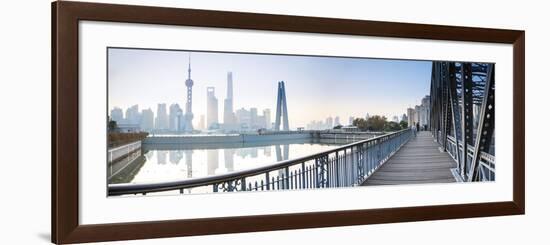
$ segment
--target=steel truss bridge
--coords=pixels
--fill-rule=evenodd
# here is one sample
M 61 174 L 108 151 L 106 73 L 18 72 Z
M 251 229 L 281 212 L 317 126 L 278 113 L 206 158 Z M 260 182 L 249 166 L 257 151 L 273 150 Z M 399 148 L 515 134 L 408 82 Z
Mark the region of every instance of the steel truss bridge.
M 447 62 L 433 62 L 431 89 L 431 110 L 430 120 L 432 134 L 442 147 L 443 151 L 447 151 L 457 163 L 456 173 L 463 181 L 486 181 L 495 179 L 494 140 L 495 110 L 495 81 L 494 64 Z
M 455 62 L 433 62 L 431 82 L 429 131 L 419 131 L 407 129 L 356 142 L 314 154 L 252 169 L 205 177 L 168 182 L 145 184 L 109 184 L 109 195 L 143 194 L 166 191 L 193 192 L 229 192 L 306 189 L 396 184 L 489 181 L 495 180 L 494 135 L 494 64 Z

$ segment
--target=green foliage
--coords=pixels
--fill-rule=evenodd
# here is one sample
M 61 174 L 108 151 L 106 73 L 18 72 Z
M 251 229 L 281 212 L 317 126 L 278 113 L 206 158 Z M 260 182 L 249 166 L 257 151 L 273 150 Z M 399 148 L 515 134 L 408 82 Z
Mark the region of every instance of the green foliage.
M 340 129 L 344 126 L 340 125 L 336 125 L 338 126 L 333 127 L 333 129 Z
M 397 131 L 402 129 L 406 129 L 408 127 L 408 123 L 406 121 L 402 121 L 399 123 L 387 120 L 385 116 L 374 115 L 367 119 L 361 118 L 357 118 L 353 120 L 353 125 L 357 127 L 362 131 Z
M 399 123 L 392 121 L 388 122 L 384 125 L 384 131 L 396 131 L 401 130 L 401 127 Z
M 117 129 L 118 125 L 117 127 L 117 122 L 108 118 L 108 131 L 115 131 L 113 130 Z
M 408 122 L 403 120 L 399 123 L 401 128 L 401 129 L 405 129 L 408 128 Z
M 353 121 L 353 125 L 358 127 L 361 131 L 380 131 L 384 130 L 384 127 L 387 122 L 387 121 L 386 117 L 377 115 L 374 115 L 365 120 L 364 118 L 357 118 Z
M 362 118 L 355 118 L 353 122 L 353 126 L 354 126 L 358 127 L 361 131 L 365 131 L 369 130 L 367 128 L 367 120 L 366 120 Z
M 387 123 L 387 118 L 384 116 L 375 115 L 370 117 L 369 117 L 367 121 L 367 128 L 372 131 L 380 131 L 384 130 L 385 126 Z

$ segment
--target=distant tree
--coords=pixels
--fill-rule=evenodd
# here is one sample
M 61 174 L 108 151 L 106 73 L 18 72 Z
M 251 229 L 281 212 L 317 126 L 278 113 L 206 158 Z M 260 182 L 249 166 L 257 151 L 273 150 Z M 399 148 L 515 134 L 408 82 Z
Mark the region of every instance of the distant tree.
M 384 125 L 384 131 L 397 131 L 401 129 L 401 125 L 399 123 L 392 121 L 388 122 Z
M 338 125 L 334 127 L 332 128 L 334 129 L 341 129 L 342 127 L 342 125 Z
M 369 117 L 367 121 L 367 127 L 369 131 L 380 131 L 384 130 L 384 128 L 387 122 L 387 118 L 384 116 L 375 115 L 370 117 Z
M 375 115 L 371 116 L 367 119 L 361 118 L 357 118 L 353 121 L 353 125 L 357 127 L 362 131 L 383 131 L 387 122 L 387 118 L 383 116 Z
M 112 121 L 110 117 L 108 117 L 108 129 L 109 131 L 113 131 L 117 129 L 118 125 L 117 127 L 117 122 L 113 120 Z
M 367 120 L 366 120 L 362 118 L 357 118 L 353 120 L 353 126 L 356 126 L 358 128 L 362 131 L 366 131 L 368 130 L 367 125 Z
M 404 120 L 403 120 L 399 123 L 401 127 L 401 129 L 405 129 L 408 128 L 408 122 Z

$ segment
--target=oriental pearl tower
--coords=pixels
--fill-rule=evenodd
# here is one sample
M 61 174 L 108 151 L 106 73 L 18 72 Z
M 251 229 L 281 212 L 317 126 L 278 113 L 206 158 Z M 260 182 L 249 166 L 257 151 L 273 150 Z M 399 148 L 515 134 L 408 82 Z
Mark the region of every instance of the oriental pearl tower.
M 189 56 L 188 77 L 185 83 L 187 90 L 186 111 L 185 115 L 184 116 L 184 121 L 183 130 L 186 132 L 192 132 L 193 130 L 193 126 L 192 122 L 193 118 L 192 107 L 192 87 L 194 83 L 192 79 L 191 78 L 191 59 L 189 54 Z

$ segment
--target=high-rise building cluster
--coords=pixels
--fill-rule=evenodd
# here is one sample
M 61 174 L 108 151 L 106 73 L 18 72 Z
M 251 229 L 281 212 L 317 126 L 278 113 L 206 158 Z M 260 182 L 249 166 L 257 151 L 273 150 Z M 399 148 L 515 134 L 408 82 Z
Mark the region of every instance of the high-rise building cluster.
M 139 105 L 134 105 L 128 108 L 127 107 L 123 117 L 123 110 L 117 106 L 110 111 L 110 120 L 115 121 L 120 128 L 131 128 L 135 130 L 138 129 L 141 131 L 150 132 L 185 132 L 185 124 L 183 112 L 178 103 L 171 104 L 167 111 L 166 103 L 161 103 L 157 105 L 156 113 L 151 109 L 149 108 L 139 111 Z
M 418 126 L 422 128 L 429 128 L 430 126 L 430 97 L 431 96 L 427 95 L 425 97 L 421 99 L 421 101 L 420 105 L 417 105 L 413 108 L 408 108 L 406 117 L 409 126 L 415 126 L 418 122 Z
M 271 120 L 271 109 L 264 109 L 260 115 L 257 108 L 248 108 L 250 109 L 240 108 L 235 113 L 238 126 L 241 131 L 253 130 L 264 129 L 272 129 Z
M 189 58 L 188 76 L 185 82 L 186 90 L 185 105 L 184 109 L 177 103 L 170 104 L 168 108 L 166 103 L 158 103 L 155 114 L 150 108 L 140 111 L 138 105 L 134 105 L 126 109 L 124 113 L 122 109 L 117 107 L 113 108 L 110 113 L 110 120 L 115 121 L 119 127 L 131 128 L 149 132 L 168 133 L 188 133 L 193 132 L 195 128 L 192 123 L 194 116 L 192 109 L 192 89 L 194 82 L 191 78 L 191 58 Z M 201 115 L 198 124 L 196 128 L 202 130 L 214 130 L 223 132 L 256 130 L 261 129 L 272 129 L 271 109 L 264 109 L 259 112 L 257 108 L 253 107 L 248 109 L 242 108 L 234 112 L 233 89 L 233 72 L 227 72 L 227 92 L 226 97 L 223 101 L 223 112 L 222 121 L 218 118 L 219 114 L 218 98 L 216 96 L 216 88 L 212 86 L 206 87 L 206 111 L 205 115 Z M 286 109 L 286 96 L 284 93 L 284 83 L 279 81 L 278 109 L 277 113 L 283 113 L 282 120 L 283 118 L 283 130 L 288 130 L 288 117 Z
M 206 129 L 213 130 L 219 130 L 227 132 L 236 131 L 248 131 L 262 129 L 272 129 L 271 120 L 271 113 L 270 109 L 265 109 L 259 113 L 257 108 L 253 107 L 248 109 L 242 108 L 234 111 L 233 90 L 233 72 L 227 72 L 227 92 L 223 107 L 223 123 L 219 119 L 218 100 L 215 94 L 215 87 L 207 87 L 207 101 L 206 124 Z
M 329 116 L 324 120 L 314 120 L 307 124 L 306 127 L 307 130 L 321 130 L 332 129 L 337 126 L 345 126 L 347 125 L 343 125 L 340 121 L 340 117 L 338 116 L 333 117 Z M 348 125 L 352 125 L 353 123 L 354 117 L 349 117 L 348 124 Z

